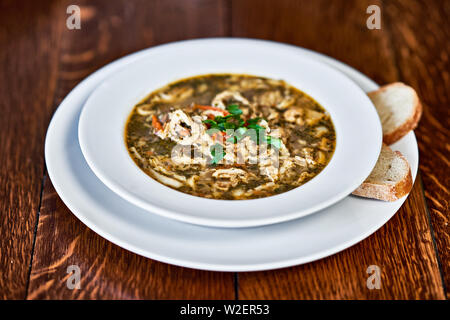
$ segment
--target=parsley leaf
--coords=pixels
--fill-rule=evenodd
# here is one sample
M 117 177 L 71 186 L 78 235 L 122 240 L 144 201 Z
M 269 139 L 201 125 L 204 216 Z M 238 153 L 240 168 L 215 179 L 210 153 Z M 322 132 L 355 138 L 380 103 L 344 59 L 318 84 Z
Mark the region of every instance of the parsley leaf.
M 241 115 L 243 112 L 242 111 L 237 104 L 232 104 L 227 107 L 227 111 L 230 112 L 231 115 Z
M 280 149 L 281 147 L 282 142 L 281 139 L 270 136 L 266 136 L 266 140 L 267 144 L 269 144 L 273 146 L 277 149 Z
M 212 146 L 211 146 L 210 150 L 212 157 L 211 164 L 217 165 L 215 164 L 217 164 L 223 159 L 226 154 L 226 153 L 224 150 L 222 145 L 218 143 L 217 143 Z
M 208 124 L 212 126 L 217 126 L 217 125 L 216 121 L 209 119 L 201 121 L 206 124 Z
M 243 127 L 239 127 L 234 131 L 232 136 L 225 141 L 232 143 L 236 143 L 241 140 L 246 136 L 247 128 Z
M 257 122 L 263 118 L 260 117 L 255 117 L 257 118 L 248 119 L 247 121 L 248 125 L 257 125 Z
M 212 135 L 220 131 L 225 132 L 229 130 L 235 130 L 232 133 L 228 132 L 227 135 L 232 135 L 225 141 L 232 143 L 236 143 L 244 138 L 248 136 L 259 145 L 262 142 L 273 146 L 280 150 L 282 143 L 280 139 L 270 136 L 266 136 L 265 128 L 257 123 L 263 118 L 257 117 L 245 120 L 240 117 L 243 113 L 238 104 L 232 104 L 227 106 L 227 110 L 230 114 L 226 116 L 216 116 L 213 121 L 212 119 L 203 120 L 203 123 L 209 125 L 208 134 Z M 211 164 L 216 164 L 222 160 L 226 153 L 223 151 L 223 147 L 219 144 L 216 144 L 211 147 L 211 154 L 213 157 Z M 216 149 L 219 145 L 223 152 L 216 155 Z

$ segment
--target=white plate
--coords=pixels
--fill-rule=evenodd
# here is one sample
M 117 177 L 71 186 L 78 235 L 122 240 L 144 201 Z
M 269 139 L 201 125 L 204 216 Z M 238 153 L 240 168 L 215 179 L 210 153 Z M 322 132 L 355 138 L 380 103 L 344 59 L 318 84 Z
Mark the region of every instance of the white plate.
M 229 271 L 253 271 L 279 268 L 306 263 L 331 255 L 359 242 L 377 230 L 391 218 L 404 202 L 406 197 L 391 203 L 348 196 L 342 201 L 315 214 L 289 222 L 262 227 L 233 229 L 209 228 L 182 223 L 151 214 L 127 202 L 108 189 L 94 174 L 89 168 L 82 155 L 77 138 L 78 119 L 83 105 L 90 93 L 106 78 L 134 61 L 145 58 L 149 51 L 144 50 L 121 59 L 102 68 L 81 82 L 63 101 L 54 115 L 47 133 L 45 149 L 46 162 L 49 175 L 56 190 L 63 201 L 74 214 L 85 224 L 101 236 L 126 249 L 149 258 L 176 265 L 206 270 Z M 294 49 L 335 67 L 349 76 L 365 91 L 376 90 L 377 85 L 359 72 L 335 60 L 301 48 Z M 418 167 L 418 157 L 417 142 L 412 132 L 393 145 L 393 149 L 401 151 L 409 161 L 415 179 Z
M 271 42 L 239 39 L 205 39 L 180 42 L 153 48 L 147 51 L 145 57 L 130 63 L 127 67 L 105 80 L 89 97 L 80 116 L 79 129 L 79 142 L 86 161 L 100 180 L 120 196 L 139 207 L 160 215 L 185 222 L 215 227 L 248 227 L 277 223 L 301 217 L 329 206 L 344 198 L 359 186 L 370 173 L 376 162 L 381 148 L 382 138 L 381 125 L 376 110 L 364 91 L 342 73 L 324 63 L 313 59 L 297 48 Z M 128 154 L 124 141 L 125 124 L 129 114 L 134 106 L 152 91 L 178 79 L 208 73 L 243 73 L 284 80 L 310 95 L 330 113 L 336 132 L 336 149 L 330 162 L 321 173 L 302 186 L 278 195 L 259 199 L 238 201 L 207 199 L 178 192 L 152 179 L 137 166 Z

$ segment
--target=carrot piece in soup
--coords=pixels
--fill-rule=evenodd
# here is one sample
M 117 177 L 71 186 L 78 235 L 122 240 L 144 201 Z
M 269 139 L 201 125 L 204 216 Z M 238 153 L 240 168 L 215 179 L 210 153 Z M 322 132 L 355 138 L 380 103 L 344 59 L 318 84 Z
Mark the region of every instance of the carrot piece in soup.
M 152 117 L 152 126 L 158 131 L 162 130 L 163 128 L 157 117 L 154 114 Z

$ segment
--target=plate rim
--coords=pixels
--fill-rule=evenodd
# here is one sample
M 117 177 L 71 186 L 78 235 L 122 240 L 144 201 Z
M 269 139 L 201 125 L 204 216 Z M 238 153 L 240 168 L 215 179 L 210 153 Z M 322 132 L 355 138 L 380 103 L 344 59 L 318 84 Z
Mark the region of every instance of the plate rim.
M 256 271 L 281 268 L 311 262 L 323 258 L 341 251 L 363 240 L 388 222 L 406 200 L 406 196 L 398 201 L 399 205 L 397 209 L 382 219 L 361 235 L 348 240 L 327 250 L 320 251 L 312 255 L 280 261 L 276 263 L 272 262 L 267 263 L 239 265 L 237 264 L 225 264 L 201 263 L 168 257 L 157 253 L 135 247 L 111 234 L 95 224 L 86 212 L 82 212 L 76 208 L 65 194 L 56 175 L 53 170 L 53 160 L 50 156 L 52 146 L 49 143 L 49 138 L 63 109 L 60 107 L 66 104 L 76 91 L 83 90 L 91 81 L 95 81 L 99 76 L 100 71 L 107 71 L 111 69 L 118 68 L 122 63 L 126 67 L 126 63 L 135 59 L 139 59 L 138 55 L 143 54 L 147 49 L 126 56 L 111 63 L 90 75 L 79 83 L 64 99 L 53 115 L 47 131 L 45 145 L 45 158 L 49 176 L 53 183 L 55 189 L 61 199 L 73 214 L 89 228 L 107 240 L 125 249 L 151 259 L 184 267 L 214 271 L 227 271 L 231 272 L 242 271 Z M 369 86 L 379 87 L 375 82 L 357 70 L 335 59 L 305 48 L 295 47 L 309 53 L 332 64 L 333 67 L 345 70 L 350 73 L 349 78 L 359 78 Z M 418 162 L 418 147 L 414 132 L 410 132 L 407 137 L 414 143 L 414 150 L 415 158 Z M 413 181 L 415 181 L 418 169 L 417 165 L 416 170 L 412 170 Z

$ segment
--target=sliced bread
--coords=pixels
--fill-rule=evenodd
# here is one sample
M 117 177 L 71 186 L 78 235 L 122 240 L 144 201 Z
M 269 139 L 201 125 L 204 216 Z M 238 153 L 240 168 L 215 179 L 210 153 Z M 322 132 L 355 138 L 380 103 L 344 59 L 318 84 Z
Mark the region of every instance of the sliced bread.
M 386 201 L 394 201 L 408 194 L 412 187 L 412 178 L 409 164 L 403 155 L 398 151 L 392 151 L 388 146 L 383 144 L 379 158 L 374 168 L 369 176 L 353 193 L 354 195 Z
M 378 90 L 367 93 L 370 99 L 371 99 L 377 110 L 382 124 L 383 134 L 383 141 L 388 145 L 392 144 L 400 139 L 416 127 L 420 119 L 422 112 L 422 106 L 415 90 L 409 86 L 399 82 L 383 86 Z

